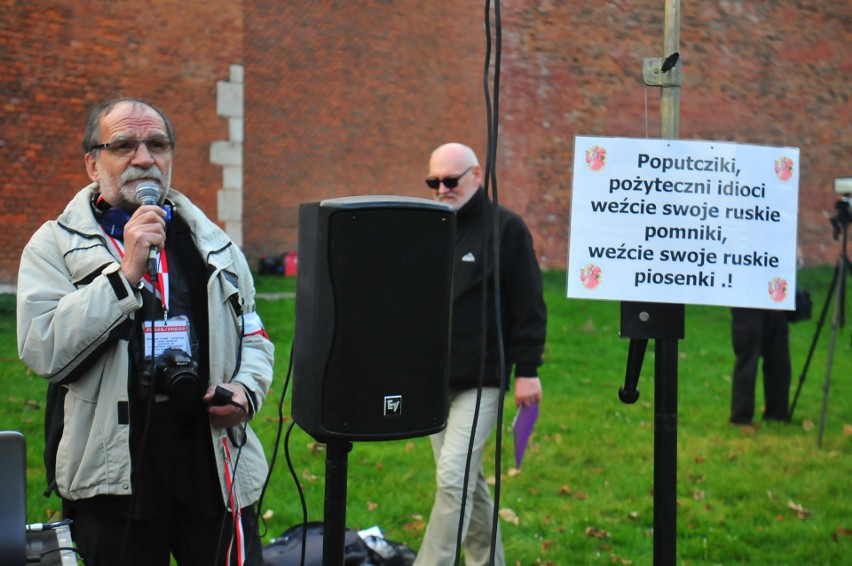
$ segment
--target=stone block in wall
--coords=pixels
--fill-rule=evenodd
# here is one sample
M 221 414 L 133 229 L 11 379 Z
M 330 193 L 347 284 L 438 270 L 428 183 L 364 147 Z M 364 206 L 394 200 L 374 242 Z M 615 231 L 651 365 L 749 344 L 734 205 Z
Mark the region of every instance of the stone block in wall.
M 243 247 L 243 223 L 240 221 L 233 221 L 231 222 L 227 222 L 224 229 L 227 234 L 236 245 L 242 249 Z
M 243 65 L 235 65 L 230 65 L 229 72 L 230 82 L 235 83 L 244 83 L 244 69 Z
M 214 164 L 226 166 L 242 166 L 243 160 L 242 144 L 238 142 L 228 141 L 213 141 L 210 147 L 210 162 Z
M 244 119 L 240 117 L 240 118 L 231 117 L 228 121 L 229 135 L 229 141 L 244 142 Z
M 241 220 L 243 204 L 241 191 L 228 189 L 223 189 L 217 192 L 217 202 L 218 208 L 217 213 L 219 219 L 228 223 Z
M 240 191 L 243 189 L 243 171 L 242 167 L 234 166 L 225 166 L 223 169 L 223 189 L 228 189 Z
M 244 96 L 242 83 L 236 83 L 220 81 L 217 84 L 217 115 L 225 117 L 243 117 L 243 100 Z

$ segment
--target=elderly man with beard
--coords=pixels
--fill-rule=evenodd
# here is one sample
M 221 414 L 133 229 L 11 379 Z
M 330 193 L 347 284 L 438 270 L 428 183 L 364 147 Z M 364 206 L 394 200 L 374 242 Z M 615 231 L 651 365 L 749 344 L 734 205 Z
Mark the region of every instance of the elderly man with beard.
M 78 192 L 59 217 L 40 226 L 23 251 L 18 280 L 18 349 L 23 362 L 47 381 L 45 460 L 48 490 L 59 494 L 79 552 L 94 566 L 168 565 L 172 555 L 178 564 L 262 564 L 262 552 L 254 504 L 260 496 L 267 468 L 262 446 L 247 423 L 260 409 L 271 384 L 274 350 L 255 308 L 253 279 L 243 254 L 227 235 L 185 196 L 170 186 L 175 143 L 174 127 L 164 112 L 145 101 L 125 98 L 104 103 L 91 111 L 82 142 L 86 169 L 93 183 Z M 156 204 L 139 205 L 136 188 L 146 183 Z

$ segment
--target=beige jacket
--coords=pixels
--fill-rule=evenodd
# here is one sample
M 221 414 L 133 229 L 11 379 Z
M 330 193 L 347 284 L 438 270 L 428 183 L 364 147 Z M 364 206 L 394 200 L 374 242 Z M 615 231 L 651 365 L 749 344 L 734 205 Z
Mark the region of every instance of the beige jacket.
M 18 281 L 18 346 L 20 358 L 36 373 L 67 388 L 63 406 L 64 420 L 56 457 L 56 487 L 62 497 L 73 500 L 102 495 L 131 495 L 131 460 L 129 450 L 129 425 L 119 425 L 118 406 L 128 402 L 129 351 L 127 337 L 121 337 L 105 351 L 92 356 L 123 325 L 134 318 L 142 305 L 141 293 L 124 278 L 119 268 L 120 259 L 94 217 L 89 203 L 98 186 L 93 183 L 79 192 L 56 220 L 48 221 L 36 231 L 22 253 Z M 237 382 L 252 392 L 256 403 L 252 415 L 259 411 L 272 381 L 274 346 L 264 334 L 253 334 L 246 327 L 247 319 L 257 325 L 253 280 L 247 262 L 238 247 L 185 196 L 171 188 L 167 196 L 193 233 L 193 239 L 212 274 L 208 280 L 210 383 Z M 242 449 L 236 477 L 236 492 L 243 507 L 259 499 L 268 468 L 261 443 L 249 426 L 247 443 Z M 210 436 L 214 446 L 224 503 L 229 495 L 221 472 L 224 460 L 222 443 L 227 431 L 211 426 Z M 230 446 L 232 456 L 236 456 L 237 448 Z

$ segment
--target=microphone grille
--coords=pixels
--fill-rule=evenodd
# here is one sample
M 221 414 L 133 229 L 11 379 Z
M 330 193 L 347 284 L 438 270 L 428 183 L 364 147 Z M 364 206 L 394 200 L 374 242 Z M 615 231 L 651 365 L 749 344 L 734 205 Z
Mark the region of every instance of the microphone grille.
M 141 205 L 152 205 L 157 204 L 160 196 L 160 190 L 157 184 L 147 181 L 138 185 L 136 189 L 136 200 Z

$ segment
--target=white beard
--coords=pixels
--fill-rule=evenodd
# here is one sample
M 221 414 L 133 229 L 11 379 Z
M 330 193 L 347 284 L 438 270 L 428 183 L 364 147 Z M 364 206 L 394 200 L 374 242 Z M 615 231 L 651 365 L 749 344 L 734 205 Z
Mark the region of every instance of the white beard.
M 162 203 L 170 186 L 171 174 L 171 165 L 165 175 L 155 165 L 148 168 L 130 166 L 125 169 L 120 176 L 116 177 L 102 172 L 99 181 L 100 191 L 107 201 L 126 210 L 134 210 L 138 207 L 138 203 L 135 192 L 135 187 L 129 186 L 131 182 L 142 179 L 153 180 L 159 185 L 160 191 L 158 202 Z

